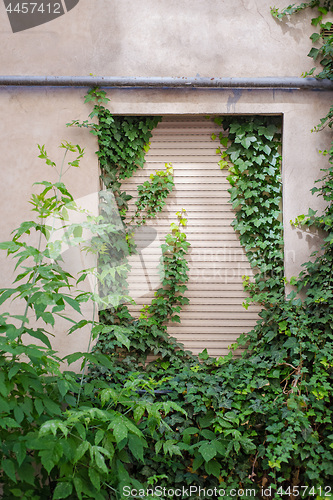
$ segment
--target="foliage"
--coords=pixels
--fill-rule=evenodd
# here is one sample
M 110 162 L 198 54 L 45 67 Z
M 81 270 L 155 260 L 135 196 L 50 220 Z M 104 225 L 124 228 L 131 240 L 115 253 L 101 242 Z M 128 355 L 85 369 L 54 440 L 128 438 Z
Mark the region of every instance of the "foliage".
M 323 79 L 333 79 L 333 35 L 330 30 L 331 30 L 333 23 L 330 21 L 323 22 L 323 18 L 330 12 L 333 12 L 333 4 L 332 0 L 311 0 L 313 1 L 302 3 L 297 6 L 294 4 L 287 7 L 280 12 L 277 8 L 271 8 L 272 15 L 279 20 L 283 19 L 286 15 L 290 15 L 308 8 L 317 8 L 317 16 L 311 19 L 311 24 L 317 28 L 320 32 L 314 32 L 310 37 L 314 45 L 308 54 L 314 61 L 318 60 L 321 66 L 320 70 L 315 74 L 318 68 L 314 67 L 303 75 L 304 77 L 314 75 L 318 78 Z M 332 128 L 333 109 L 332 105 L 327 115 L 320 120 L 320 124 L 313 129 L 320 130 L 327 125 Z
M 112 326 L 99 337 L 95 352 L 106 354 L 112 361 L 113 369 L 90 366 L 90 377 L 95 380 L 105 379 L 116 390 L 124 379 L 139 371 L 147 382 L 154 380 L 156 387 L 153 393 L 141 391 L 144 398 L 151 401 L 175 401 L 187 413 L 172 412 L 163 419 L 166 429 L 149 437 L 149 445 L 144 454 L 144 465 L 133 463 L 132 475 L 143 483 L 149 477 L 160 477 L 159 483 L 163 486 L 185 484 L 211 488 L 220 486 L 225 489 L 227 499 L 231 488 L 253 488 L 260 497 L 264 497 L 262 488 L 271 487 L 271 498 L 289 497 L 302 485 L 312 488 L 312 494 L 321 494 L 321 489 L 332 481 L 331 412 L 329 391 L 331 374 L 331 329 L 327 326 L 332 313 L 320 311 L 323 286 L 327 289 L 328 283 L 315 285 L 322 290 L 315 295 L 313 284 L 321 281 L 331 265 L 310 266 L 301 278 L 291 280 L 301 290 L 308 287 L 309 292 L 303 304 L 293 293 L 286 302 L 281 276 L 283 257 L 282 250 L 280 209 L 281 195 L 280 160 L 280 132 L 274 119 L 262 117 L 248 118 L 235 117 L 226 119 L 221 117 L 216 119 L 227 131 L 227 137 L 221 131 L 220 142 L 227 150 L 222 152 L 221 169 L 228 165 L 231 200 L 236 210 L 233 226 L 237 230 L 251 263 L 257 271 L 254 283 L 246 278 L 245 285 L 254 300 L 264 305 L 260 320 L 254 330 L 240 338 L 236 346 L 246 346 L 243 357 L 235 360 L 231 354 L 223 359 L 211 360 L 204 351 L 199 360 L 178 348 L 168 339 L 165 324 L 173 307 L 165 301 L 176 300 L 179 284 L 175 283 L 184 272 L 166 274 L 170 279 L 150 305 L 145 307 L 136 321 L 125 306 L 102 313 L 105 328 Z M 130 344 L 119 350 L 116 334 L 122 331 L 126 333 Z M 153 206 L 153 198 L 146 196 L 144 205 L 141 201 L 136 205 Z M 173 262 L 180 259 L 172 257 L 171 261 L 165 260 L 165 269 L 173 269 Z M 326 201 L 330 196 L 328 188 L 331 182 L 327 177 L 325 191 Z M 148 362 L 150 353 L 161 356 L 156 360 Z M 151 193 L 153 183 L 146 183 L 145 188 Z M 331 220 L 328 212 L 326 222 L 326 229 Z M 232 163 L 230 167 L 226 161 L 227 155 Z M 170 253 L 164 247 L 164 258 Z M 180 283 L 182 294 L 187 289 Z M 317 269 L 324 269 L 320 276 Z
M 251 332 L 240 337 L 235 347 L 245 347 L 243 357 L 210 358 L 205 350 L 198 358 L 184 351 L 167 333 L 167 322 L 180 320 L 181 306 L 186 304 L 187 250 L 185 209 L 177 214 L 178 224 L 173 224 L 163 246 L 164 278 L 150 305 L 144 307 L 139 318 L 133 318 L 123 300 L 128 300 L 123 283 L 129 268 L 105 273 L 129 251 L 134 252 L 131 223 L 142 225 L 162 209 L 173 187 L 172 170 L 158 172 L 140 187 L 135 216 L 130 221 L 127 215 L 129 196 L 121 190 L 121 182 L 143 166 L 151 130 L 160 119 L 151 117 L 115 117 L 102 105 L 108 102 L 104 92 L 94 89 L 86 97 L 95 104 L 90 117 L 99 123 L 72 123 L 90 129 L 97 136 L 103 183 L 113 191 L 117 209 L 128 226 L 120 239 L 117 228 L 110 227 L 109 203 L 101 203 L 102 220 L 86 222 L 94 225 L 99 238 L 92 240 L 92 250 L 100 252 L 99 270 L 100 292 L 105 285 L 115 299 L 100 315 L 100 322 L 81 320 L 69 329 L 70 333 L 90 324 L 92 337 L 99 337 L 93 352 L 72 354 L 61 361 L 51 347 L 49 333 L 57 315 L 66 316 L 66 306 L 79 313 L 82 302 L 97 299 L 96 294 L 81 293 L 76 286 L 88 275 L 86 270 L 77 280 L 61 268 L 58 243 L 51 238 L 55 226 L 47 221 L 52 217 L 64 226 L 67 240 L 82 244 L 82 230 L 68 223 L 67 208 L 76 206 L 62 181 L 63 162 L 58 183 L 41 182 L 42 192 L 31 199 L 38 221 L 24 222 L 14 233 L 12 240 L 1 244 L 0 248 L 17 258 L 17 267 L 24 266 L 13 287 L 0 290 L 0 300 L 3 304 L 14 297 L 26 302 L 25 314 L 13 316 L 6 312 L 1 315 L 0 388 L 1 481 L 5 498 L 40 499 L 76 498 L 123 499 L 125 486 L 145 491 L 157 481 L 160 487 L 186 486 L 221 489 L 220 498 L 236 498 L 231 489 L 250 489 L 258 499 L 323 497 L 332 493 L 333 473 L 332 383 L 333 365 L 332 320 L 333 314 L 332 249 L 333 193 L 333 150 L 325 152 L 331 162 L 320 184 L 312 190 L 328 203 L 323 215 L 312 211 L 299 217 L 295 224 L 312 224 L 326 232 L 323 251 L 306 264 L 300 276 L 291 280 L 296 290 L 285 299 L 281 283 L 282 253 L 281 247 L 279 131 L 271 117 L 217 119 L 227 132 L 227 138 L 221 132 L 220 143 L 228 149 L 222 153 L 221 167 L 227 167 L 226 156 L 230 159 L 231 200 L 236 211 L 233 226 L 239 234 L 251 264 L 258 270 L 253 283 L 247 279 L 245 284 L 253 299 L 265 305 L 257 325 Z M 89 362 L 89 374 L 83 369 L 80 382 L 76 374 L 63 370 L 63 360 L 69 363 L 82 358 L 83 367 Z M 68 167 L 77 167 L 83 152 L 79 147 L 64 143 L 65 151 L 77 154 Z M 40 236 L 37 248 L 27 243 L 33 229 Z M 42 146 L 40 155 L 50 167 L 57 168 Z M 29 327 L 28 310 L 43 326 Z M 44 346 L 29 345 L 26 341 L 27 336 L 37 337 Z M 300 6 L 324 6 L 318 1 Z M 286 15 L 300 10 L 292 5 Z M 304 293 L 302 301 L 295 292 Z
M 167 337 L 165 325 L 171 307 L 164 300 L 177 297 L 177 288 L 171 286 L 184 272 L 173 274 L 150 306 L 145 307 L 139 319 L 134 320 L 126 307 L 104 313 L 104 322 L 113 327 L 99 338 L 95 350 L 111 357 L 113 369 L 90 367 L 90 376 L 94 379 L 105 378 L 115 390 L 125 378 L 140 371 L 145 379 L 157 383 L 154 393 L 141 392 L 145 399 L 177 402 L 187 414 L 172 412 L 162 420 L 167 426 L 162 441 L 159 432 L 149 436 L 150 447 L 145 450 L 143 467 L 140 463 L 133 464 L 132 475 L 143 483 L 147 477 L 161 477 L 159 483 L 163 486 L 184 484 L 209 488 L 220 487 L 225 489 L 227 499 L 231 488 L 253 488 L 260 497 L 264 497 L 262 488 L 271 488 L 271 498 L 292 497 L 292 492 L 304 485 L 320 496 L 323 487 L 332 482 L 332 435 L 330 395 L 332 351 L 331 347 L 330 310 L 324 314 L 323 288 L 329 285 L 321 281 L 324 274 L 328 276 L 331 263 L 309 266 L 302 277 L 292 280 L 299 290 L 308 287 L 308 294 L 304 303 L 292 293 L 286 302 L 284 297 L 283 262 L 282 245 L 280 155 L 280 133 L 277 122 L 267 117 L 244 118 L 240 117 L 216 119 L 227 131 L 227 137 L 221 131 L 220 142 L 227 150 L 222 153 L 221 168 L 228 166 L 231 200 L 236 210 L 233 226 L 237 230 L 251 263 L 257 271 L 254 283 L 246 278 L 245 285 L 254 300 L 264 305 L 260 320 L 254 330 L 241 337 L 235 347 L 247 347 L 241 359 L 234 359 L 231 354 L 223 359 L 211 360 L 204 351 L 199 360 L 180 350 L 175 351 L 175 345 Z M 119 350 L 115 334 L 120 326 L 131 340 L 126 349 Z M 328 187 L 331 181 L 327 177 L 324 191 L 327 202 L 330 197 Z M 150 353 L 159 355 L 159 359 L 148 362 Z M 165 260 L 165 269 L 172 269 L 171 262 Z M 326 230 L 331 220 L 331 214 L 327 213 Z M 180 284 L 182 294 L 187 289 Z M 164 258 L 169 254 L 164 247 Z M 317 293 L 312 285 L 316 282 Z M 227 155 L 232 164 L 226 162 Z M 151 189 L 148 182 L 145 187 Z
M 65 362 L 71 363 L 81 358 L 84 364 L 88 362 L 112 368 L 110 360 L 101 353 L 74 353 L 61 360 L 52 349 L 49 337 L 57 315 L 71 321 L 68 307 L 79 314 L 82 302 L 95 298 L 93 293 L 80 292 L 77 286 L 87 275 L 86 271 L 76 279 L 61 268 L 61 246 L 63 242 L 75 244 L 83 243 L 82 228 L 94 226 L 101 237 L 100 226 L 87 215 L 87 223 L 77 224 L 69 224 L 68 210 L 79 210 L 62 180 L 65 161 L 62 161 L 58 183 L 40 182 L 41 193 L 32 195 L 31 201 L 37 221 L 25 221 L 13 233 L 12 240 L 0 244 L 0 249 L 17 260 L 16 268 L 20 270 L 13 287 L 0 289 L 0 303 L 4 305 L 12 298 L 26 306 L 23 315 L 14 315 L 4 311 L 0 316 L 0 410 L 1 468 L 0 479 L 3 489 L 3 498 L 17 498 L 29 500 L 73 498 L 120 498 L 121 484 L 142 487 L 140 482 L 129 476 L 128 465 L 132 460 L 143 461 L 143 450 L 149 447 L 143 433 L 154 433 L 162 424 L 162 419 L 171 411 L 184 412 L 176 403 L 144 403 L 137 392 L 140 387 L 153 391 L 154 385 L 134 376 L 130 377 L 120 390 L 115 391 L 102 381 L 80 383 L 76 374 L 65 369 Z M 68 167 L 77 167 L 83 154 L 80 147 L 64 142 L 65 155 L 76 152 L 75 160 L 68 162 Z M 69 328 L 69 334 L 91 322 L 93 336 L 104 330 L 103 326 L 84 319 Z M 39 156 L 51 167 L 57 168 L 42 145 Z M 118 334 L 118 345 L 129 345 L 126 336 Z M 140 413 L 147 413 L 144 425 L 139 426 Z M 29 338 L 38 339 L 41 345 L 29 344 Z M 32 245 L 35 237 L 36 232 L 38 242 L 37 246 Z M 60 239 L 55 233 L 64 230 Z
M 248 280 L 246 288 L 251 290 L 255 301 L 264 305 L 267 301 L 271 301 L 274 294 L 278 297 L 284 294 L 283 269 L 283 243 L 282 236 L 283 230 L 281 216 L 282 190 L 280 170 L 281 160 L 280 150 L 281 144 L 280 125 L 277 120 L 270 117 L 234 118 L 216 117 L 214 121 L 228 131 L 226 137 L 221 131 L 219 138 L 223 148 L 216 151 L 220 153 L 223 159 L 219 162 L 221 169 L 228 167 L 230 174 L 227 178 L 231 185 L 229 190 L 231 203 L 236 212 L 232 225 L 239 235 L 240 241 L 246 252 L 247 257 L 252 267 L 256 268 L 255 285 Z M 226 141 L 229 140 L 229 146 L 225 151 Z M 231 166 L 225 159 L 230 158 Z
M 142 371 L 150 355 L 161 356 L 163 365 L 168 367 L 172 363 L 179 363 L 178 359 L 192 358 L 191 353 L 183 353 L 180 345 L 173 338 L 168 336 L 166 323 L 169 321 L 180 322 L 179 314 L 183 305 L 188 303 L 188 299 L 184 295 L 186 288 L 188 266 L 186 260 L 186 254 L 189 246 L 182 228 L 186 223 L 183 212 L 178 212 L 178 224 L 171 224 L 171 233 L 166 236 L 165 242 L 162 246 L 163 264 L 163 276 L 162 287 L 157 290 L 150 305 L 144 307 L 138 319 L 134 318 L 129 312 L 128 308 L 125 304 L 114 310 L 105 310 L 100 313 L 101 321 L 106 325 L 94 348 L 95 352 L 99 352 L 109 356 L 113 359 L 114 366 L 111 370 L 106 368 L 90 366 L 90 376 L 97 378 L 104 378 L 110 382 L 121 383 L 126 372 L 131 370 Z M 117 337 L 120 333 L 126 334 L 129 341 L 127 348 L 120 351 Z
M 121 191 L 121 180 L 131 177 L 137 169 L 142 168 L 145 162 L 145 154 L 149 149 L 149 140 L 151 137 L 151 131 L 160 121 L 162 117 L 140 116 L 115 116 L 106 108 L 101 104 L 106 104 L 109 100 L 106 96 L 105 92 L 96 88 L 89 91 L 84 102 L 90 102 L 94 103 L 93 110 L 88 117 L 93 118 L 97 117 L 98 123 L 90 123 L 87 121 L 80 123 L 75 119 L 70 125 L 89 127 L 92 133 L 97 136 L 99 147 L 97 153 L 99 160 L 101 172 L 101 179 L 106 188 L 112 189 L 116 199 L 121 215 L 129 208 L 127 203 L 132 197 Z
M 165 205 L 167 196 L 170 194 L 174 186 L 172 164 L 165 164 L 166 171 L 156 171 L 156 173 L 150 175 L 150 182 L 146 181 L 141 185 L 139 185 L 137 189 L 138 193 L 138 199 L 135 203 L 137 208 L 132 220 L 136 222 L 137 225 L 145 224 L 147 219 L 155 218 Z

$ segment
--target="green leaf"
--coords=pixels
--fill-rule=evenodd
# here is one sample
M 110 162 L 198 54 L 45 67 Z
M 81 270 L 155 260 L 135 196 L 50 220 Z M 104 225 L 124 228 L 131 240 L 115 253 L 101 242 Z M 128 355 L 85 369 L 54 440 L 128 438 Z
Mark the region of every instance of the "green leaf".
M 181 452 L 176 440 L 172 440 L 170 439 L 163 443 L 163 450 L 165 454 L 169 453 L 171 455 L 169 456 L 176 455 L 182 456 Z
M 75 454 L 74 463 L 78 462 L 84 455 L 90 447 L 91 446 L 89 442 L 87 441 L 83 441 L 78 447 Z
M 79 500 L 82 500 L 82 492 L 83 492 L 85 488 L 83 483 L 81 479 L 78 477 L 74 477 L 73 481 L 76 492 L 77 495 Z
M 73 487 L 72 483 L 66 482 L 62 482 L 58 483 L 55 489 L 52 499 L 55 500 L 66 498 L 71 495 Z
M 321 35 L 318 33 L 313 33 L 310 37 L 310 38 L 313 42 L 314 43 L 320 39 Z
M 6 242 L 1 242 L 0 245 L 0 250 L 7 250 L 9 254 L 19 250 L 21 247 L 22 249 L 21 245 L 13 241 L 8 241 Z
M 13 482 L 17 483 L 17 481 L 15 471 L 15 466 L 13 462 L 9 459 L 2 459 L 1 464 L 2 468 L 5 473 Z
M 26 458 L 27 452 L 26 446 L 24 442 L 20 441 L 18 443 L 17 441 L 13 447 L 13 450 L 16 455 L 16 457 L 19 467 L 21 466 L 25 458 Z
M 139 404 L 139 405 L 135 407 L 133 414 L 133 419 L 134 417 L 135 422 L 138 422 L 142 417 L 145 411 L 145 406 Z
M 88 474 L 92 484 L 97 491 L 99 491 L 101 487 L 100 480 L 100 474 L 97 470 L 92 467 L 89 467 L 88 470 Z
M 66 295 L 63 295 L 63 299 L 75 310 L 80 313 L 81 313 L 80 304 L 77 300 L 70 297 Z
M 70 334 L 77 330 L 82 328 L 91 322 L 87 320 L 81 320 L 78 322 L 76 322 L 74 326 L 69 329 L 68 334 Z
M 60 378 L 60 379 L 57 380 L 57 385 L 60 393 L 63 398 L 67 393 L 69 389 L 69 387 L 68 382 Z
M 113 431 L 117 444 L 127 437 L 128 433 L 128 430 L 126 426 L 121 419 L 118 419 L 116 422 L 111 424 L 111 426 L 113 429 Z
M 8 379 L 11 380 L 20 370 L 22 368 L 20 364 L 16 364 L 9 370 L 8 375 Z
M 0 420 L 0 426 L 5 429 L 15 428 L 19 428 L 21 427 L 19 423 L 17 421 L 10 417 L 2 417 Z
M 190 444 L 191 439 L 190 438 L 191 435 L 197 434 L 199 433 L 199 429 L 195 427 L 190 427 L 186 429 L 185 429 L 183 433 L 183 440 L 185 443 Z
M 215 460 L 208 461 L 210 462 L 205 463 L 205 469 L 208 474 L 211 475 L 216 476 L 214 477 L 219 478 L 221 469 L 221 465 Z
M 0 296 L 0 305 L 4 302 L 15 293 L 19 292 L 18 291 L 17 289 L 4 289 L 0 290 L 1 295 Z
M 105 436 L 105 431 L 101 429 L 99 429 L 96 434 L 95 437 L 95 445 L 99 445 L 99 444 Z
M 108 472 L 108 470 L 106 466 L 104 457 L 103 456 L 98 450 L 94 449 L 94 452 L 95 462 L 98 468 L 107 474 Z
M 81 238 L 82 236 L 83 229 L 82 226 L 76 226 L 73 231 L 73 234 L 75 238 Z
M 198 355 L 201 360 L 205 360 L 209 359 L 209 355 L 207 350 L 206 348 L 200 353 L 198 354 L 200 355 Z
M 309 53 L 308 52 L 308 57 L 312 57 L 315 61 L 316 59 L 317 58 L 320 51 L 321 50 L 313 47 L 312 47 Z
M 6 400 L 2 397 L 0 397 L 0 412 L 4 412 L 8 413 L 10 410 L 9 406 Z
M 213 458 L 216 456 L 217 451 L 215 446 L 214 443 L 205 442 L 200 446 L 199 451 L 206 462 L 208 462 Z
M 114 327 L 114 333 L 119 343 L 120 342 L 123 346 L 124 344 L 127 348 L 128 350 L 130 347 L 130 339 L 126 336 L 124 335 L 124 331 L 126 332 L 130 331 L 128 329 L 120 327 Z
M 228 143 L 228 138 L 226 135 L 225 137 L 220 133 L 219 137 L 221 145 L 225 147 L 227 147 Z
M 266 143 L 262 149 L 268 156 L 271 152 L 272 151 L 270 147 L 269 147 Z
M 143 442 L 141 438 L 135 435 L 131 434 L 129 435 L 128 444 L 129 448 L 133 455 L 136 459 L 142 462 L 144 462 L 143 451 Z
M 50 341 L 47 336 L 43 331 L 42 329 L 38 328 L 37 330 L 29 329 L 24 330 L 31 336 L 39 340 L 43 343 L 49 348 L 52 349 L 52 347 Z

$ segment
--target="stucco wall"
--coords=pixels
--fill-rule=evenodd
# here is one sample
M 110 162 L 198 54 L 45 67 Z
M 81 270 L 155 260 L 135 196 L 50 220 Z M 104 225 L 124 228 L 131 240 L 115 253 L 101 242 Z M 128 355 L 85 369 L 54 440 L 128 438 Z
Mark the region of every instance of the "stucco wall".
M 311 16 L 311 12 L 304 12 L 288 22 L 280 23 L 271 16 L 267 0 L 108 0 L 80 0 L 79 4 L 65 15 L 43 25 L 13 34 L 2 1 L 0 7 L 1 74 L 8 74 L 95 75 L 176 76 L 213 76 L 217 77 L 254 76 L 299 76 L 304 71 L 311 68 L 311 61 L 305 56 L 312 45 L 309 36 L 313 30 L 309 23 L 303 21 Z M 274 0 L 275 7 L 285 7 L 289 3 L 284 0 Z
M 298 76 L 313 65 L 306 55 L 311 46 L 309 36 L 313 30 L 309 22 L 312 12 L 305 12 L 284 23 L 278 22 L 271 17 L 267 0 L 225 0 L 221 2 L 210 0 L 137 0 L 80 0 L 78 6 L 64 16 L 41 26 L 13 34 L 2 1 L 0 7 L 1 75 L 97 75 L 242 77 L 277 76 Z M 162 90 L 114 89 L 108 91 L 111 110 L 117 114 L 156 114 L 160 115 L 201 114 L 283 114 L 283 210 L 286 247 L 286 276 L 296 275 L 319 241 L 317 235 L 292 229 L 288 221 L 301 213 L 306 213 L 309 206 L 320 209 L 323 204 L 308 192 L 328 161 L 317 153 L 329 144 L 329 133 L 312 134 L 311 129 L 329 109 L 332 96 L 330 92 L 288 90 L 200 90 L 186 89 Z M 28 200 L 33 182 L 43 179 L 56 180 L 56 175 L 37 158 L 37 143 L 45 144 L 50 156 L 60 163 L 62 154 L 58 146 L 63 139 L 79 144 L 87 150 L 80 171 L 70 171 L 64 180 L 76 198 L 98 190 L 97 144 L 95 138 L 84 129 L 66 129 L 65 124 L 73 119 L 85 120 L 91 108 L 83 102 L 86 88 L 0 88 L 0 148 L 1 217 L 0 240 L 8 239 L 12 229 L 30 216 Z M 53 345 L 63 353 L 77 349 L 77 337 L 66 338 L 58 334 Z M 1 286 L 9 285 L 13 271 L 1 255 Z M 278 0 L 275 5 L 283 8 L 288 2 Z M 86 349 L 87 340 L 80 341 L 80 349 Z

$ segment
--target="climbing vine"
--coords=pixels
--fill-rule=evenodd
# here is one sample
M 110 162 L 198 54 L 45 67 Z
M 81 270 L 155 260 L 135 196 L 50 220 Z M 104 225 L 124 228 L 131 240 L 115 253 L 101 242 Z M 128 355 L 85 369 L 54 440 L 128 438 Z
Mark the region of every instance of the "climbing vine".
M 147 219 L 155 218 L 159 212 L 163 209 L 167 198 L 174 186 L 173 175 L 173 169 L 171 164 L 165 164 L 166 171 L 156 171 L 156 173 L 150 175 L 150 182 L 146 181 L 141 185 L 139 185 L 137 189 L 138 193 L 138 199 L 135 203 L 136 207 L 136 211 L 131 221 L 135 220 L 137 224 L 145 224 Z
M 253 300 L 264 305 L 268 301 L 272 301 L 272 294 L 280 295 L 284 293 L 283 268 L 283 230 L 281 212 L 282 193 L 281 176 L 281 135 L 279 119 L 268 117 L 237 118 L 216 117 L 214 121 L 223 127 L 227 135 L 221 132 L 219 138 L 222 147 L 218 150 L 222 157 L 219 163 L 221 169 L 228 168 L 230 173 L 227 178 L 231 186 L 229 190 L 231 203 L 236 212 L 232 225 L 239 235 L 240 242 L 252 267 L 256 269 L 255 278 L 256 287 L 247 278 L 245 287 L 251 291 Z M 225 159 L 229 157 L 230 165 Z M 215 133 L 211 138 L 216 139 Z
M 188 299 L 184 296 L 188 279 L 186 256 L 189 247 L 184 230 L 186 223 L 185 210 L 176 213 L 178 224 L 173 223 L 162 247 L 162 287 L 157 290 L 151 304 L 143 308 L 139 318 L 133 318 L 126 304 L 105 308 L 100 313 L 100 320 L 110 328 L 103 328 L 94 350 L 99 353 L 108 354 L 114 360 L 115 370 L 93 366 L 90 369 L 90 377 L 103 377 L 111 382 L 118 383 L 125 370 L 138 370 L 142 371 L 149 355 L 159 355 L 168 363 L 175 361 L 180 357 L 188 358 L 192 355 L 183 353 L 182 346 L 167 334 L 167 321 L 180 321 L 179 314 L 183 305 L 188 303 Z M 94 108 L 89 118 L 97 118 L 99 123 L 93 123 L 72 121 L 72 125 L 90 127 L 92 133 L 97 136 L 99 147 L 98 154 L 101 171 L 101 179 L 105 187 L 111 190 L 115 198 L 116 206 L 123 219 L 129 253 L 136 253 L 135 234 L 135 227 L 141 226 L 161 212 L 174 185 L 172 164 L 166 164 L 165 169 L 151 174 L 149 179 L 137 187 L 138 198 L 135 204 L 135 211 L 131 218 L 128 214 L 129 202 L 133 197 L 122 190 L 122 182 L 144 166 L 145 160 L 144 155 L 149 149 L 149 142 L 151 131 L 160 121 L 162 117 L 129 117 L 113 116 L 109 110 L 103 106 L 108 100 L 104 92 L 94 88 L 86 95 L 86 102 L 94 102 Z M 106 244 L 108 260 L 111 253 L 115 255 L 114 262 L 122 260 L 125 256 L 124 248 L 119 249 L 119 235 L 110 235 L 110 241 Z M 107 287 L 118 295 L 125 293 L 127 268 L 123 275 L 112 275 Z M 119 335 L 125 335 L 128 340 L 127 350 L 119 346 Z

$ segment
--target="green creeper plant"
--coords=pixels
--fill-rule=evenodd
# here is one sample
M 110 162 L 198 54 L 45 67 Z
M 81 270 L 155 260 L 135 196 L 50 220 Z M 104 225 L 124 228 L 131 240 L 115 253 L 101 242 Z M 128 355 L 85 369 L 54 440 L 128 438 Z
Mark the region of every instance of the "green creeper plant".
M 165 171 L 157 171 L 153 174 L 150 175 L 150 183 L 147 179 L 142 185 L 138 185 L 137 191 L 138 193 L 138 199 L 135 203 L 136 207 L 136 211 L 131 220 L 132 223 L 134 220 L 137 225 L 145 224 L 147 219 L 156 218 L 157 214 L 162 210 L 165 205 L 167 196 L 171 193 L 174 186 L 173 173 L 172 164 L 165 164 Z
M 189 247 L 185 233 L 181 229 L 186 225 L 185 210 L 177 214 L 179 224 L 171 224 L 171 234 L 167 235 L 166 242 L 162 247 L 163 259 L 163 287 L 158 290 L 150 306 L 143 309 L 140 318 L 136 319 L 131 315 L 126 305 L 111 307 L 100 312 L 101 321 L 105 323 L 105 332 L 101 332 L 95 350 L 110 355 L 117 368 L 119 378 L 129 368 L 141 371 L 150 354 L 159 354 L 169 359 L 177 359 L 180 352 L 179 344 L 167 336 L 166 321 L 180 321 L 179 314 L 182 305 L 188 302 L 184 295 L 188 278 L 187 273 L 186 253 Z M 86 97 L 86 102 L 93 102 L 94 106 L 90 118 L 97 117 L 98 123 L 72 121 L 71 125 L 86 126 L 97 136 L 99 145 L 98 155 L 101 171 L 101 178 L 105 186 L 113 191 L 119 212 L 122 217 L 130 251 L 135 253 L 134 229 L 133 224 L 140 227 L 149 219 L 155 218 L 165 205 L 168 197 L 174 186 L 172 166 L 167 163 L 165 171 L 158 171 L 137 188 L 138 194 L 135 212 L 131 218 L 127 216 L 128 202 L 132 197 L 122 190 L 122 181 L 144 166 L 144 154 L 148 151 L 152 128 L 158 124 L 160 117 L 130 117 L 114 116 L 103 106 L 108 100 L 102 90 L 92 89 Z M 115 380 L 115 373 L 105 368 L 90 366 L 90 373 L 95 377 L 104 376 L 111 380 Z M 117 337 L 122 331 L 131 341 L 127 349 L 119 349 Z M 110 241 L 110 247 L 114 248 L 114 241 Z M 119 354 L 122 367 L 119 366 Z
M 99 147 L 97 154 L 99 159 L 101 174 L 101 180 L 106 188 L 112 189 L 121 214 L 124 216 L 128 208 L 128 202 L 132 197 L 121 190 L 121 184 L 122 180 L 131 177 L 139 168 L 143 168 L 145 161 L 145 154 L 149 149 L 149 140 L 151 137 L 151 131 L 160 121 L 162 117 L 140 116 L 115 116 L 104 106 L 109 100 L 106 96 L 105 92 L 97 88 L 89 90 L 84 102 L 94 104 L 93 109 L 89 116 L 92 119 L 97 119 L 97 123 L 85 121 L 81 123 L 76 119 L 68 125 L 90 128 L 91 133 L 97 136 Z
M 282 195 L 281 172 L 281 157 L 280 153 L 281 137 L 279 118 L 275 119 L 271 117 L 242 117 L 236 118 L 217 117 L 213 120 L 227 131 L 219 134 L 221 146 L 217 151 L 222 157 L 219 163 L 222 169 L 227 167 L 230 173 L 227 178 L 231 186 L 229 190 L 230 196 L 230 202 L 235 210 L 235 218 L 232 225 L 239 235 L 240 242 L 252 267 L 256 269 L 255 284 L 246 279 L 246 289 L 251 291 L 253 300 L 264 305 L 272 300 L 273 293 L 278 295 L 284 294 L 283 267 L 283 230 L 281 212 Z M 231 165 L 227 162 L 225 158 L 229 158 Z

